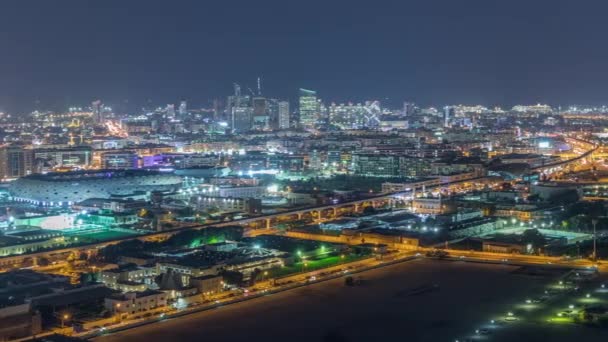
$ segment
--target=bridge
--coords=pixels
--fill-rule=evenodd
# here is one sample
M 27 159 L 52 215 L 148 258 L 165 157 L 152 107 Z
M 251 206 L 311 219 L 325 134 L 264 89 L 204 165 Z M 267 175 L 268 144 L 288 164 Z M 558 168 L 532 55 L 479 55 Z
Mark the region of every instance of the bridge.
M 598 149 L 598 147 L 594 147 L 593 149 L 589 150 L 578 156 L 573 158 L 557 162 L 536 167 L 529 169 L 533 172 L 548 173 L 562 172 L 564 168 L 580 161 L 586 159 L 591 163 L 593 155 Z

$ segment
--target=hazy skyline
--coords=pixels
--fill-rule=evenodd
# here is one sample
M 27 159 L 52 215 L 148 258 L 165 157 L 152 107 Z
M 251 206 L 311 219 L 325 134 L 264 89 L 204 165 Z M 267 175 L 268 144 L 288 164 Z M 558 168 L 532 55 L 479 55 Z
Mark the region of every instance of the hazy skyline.
M 254 87 L 256 78 L 262 76 L 265 95 L 294 100 L 299 87 L 315 89 L 324 100 L 341 102 L 377 99 L 394 106 L 406 100 L 428 105 L 456 103 L 510 106 L 517 103 L 584 104 L 608 104 L 608 50 L 604 37 L 608 24 L 603 17 L 608 5 L 600 1 L 449 1 L 434 0 L 357 2 L 312 0 L 288 6 L 284 1 L 234 1 L 228 2 L 131 0 L 127 1 L 59 1 L 7 0 L 0 3 L 0 111 L 28 111 L 36 106 L 62 108 L 72 104 L 86 104 L 97 97 L 114 104 L 129 102 L 130 108 L 167 103 L 185 99 L 198 107 L 213 98 L 222 98 L 231 93 L 233 81 Z

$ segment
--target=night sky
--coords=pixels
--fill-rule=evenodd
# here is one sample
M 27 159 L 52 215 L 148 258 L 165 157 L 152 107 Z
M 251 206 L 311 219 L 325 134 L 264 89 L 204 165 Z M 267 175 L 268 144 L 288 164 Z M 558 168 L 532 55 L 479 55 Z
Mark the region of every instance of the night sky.
M 204 0 L 115 0 L 95 1 L 1 0 L 0 5 L 0 110 L 27 111 L 38 108 L 62 109 L 73 104 L 87 104 L 96 97 L 127 110 L 147 105 L 160 105 L 185 99 L 195 106 L 207 105 L 210 99 L 229 95 L 234 81 L 254 89 L 256 76 L 262 76 L 265 96 L 295 99 L 299 87 L 316 89 L 324 100 L 338 102 L 377 99 L 396 105 L 407 99 L 427 106 L 460 103 L 510 106 L 516 103 L 585 104 L 608 104 L 608 3 L 604 1 L 518 0 L 501 1 L 481 0 L 413 0 L 391 1 L 323 0 L 278 1 Z

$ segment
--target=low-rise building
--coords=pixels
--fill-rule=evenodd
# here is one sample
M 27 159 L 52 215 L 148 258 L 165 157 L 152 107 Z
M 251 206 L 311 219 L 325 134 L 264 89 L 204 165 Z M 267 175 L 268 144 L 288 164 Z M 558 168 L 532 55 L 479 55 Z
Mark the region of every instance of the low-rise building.
M 422 214 L 436 215 L 449 213 L 455 211 L 455 206 L 440 197 L 425 198 L 423 197 L 421 198 L 415 198 L 412 202 L 412 209 L 415 213 Z
M 113 314 L 135 314 L 148 311 L 159 308 L 165 307 L 167 304 L 167 296 L 164 292 L 148 290 L 143 292 L 132 292 L 121 294 L 119 294 L 105 298 L 104 304 L 105 308 Z
M 206 295 L 211 295 L 216 294 L 222 291 L 224 285 L 222 276 L 216 275 L 208 275 L 206 276 L 194 277 L 190 278 L 190 285 L 196 288 L 199 293 Z
M 116 269 L 106 270 L 101 272 L 100 281 L 108 287 L 125 292 L 130 292 L 135 290 L 142 291 L 148 288 L 148 286 L 153 284 L 155 278 L 158 274 L 157 268 L 153 266 L 152 267 L 138 266 L 133 264 L 128 265 Z
M 244 212 L 254 214 L 260 213 L 262 208 L 261 199 L 251 198 L 229 198 L 223 197 L 201 196 L 191 198 L 191 203 L 198 210 L 216 209 L 222 212 Z

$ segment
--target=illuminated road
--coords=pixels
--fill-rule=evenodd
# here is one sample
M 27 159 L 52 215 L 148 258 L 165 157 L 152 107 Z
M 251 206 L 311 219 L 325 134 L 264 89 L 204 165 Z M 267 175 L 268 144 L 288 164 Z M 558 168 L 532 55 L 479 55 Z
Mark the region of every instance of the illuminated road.
M 286 291 L 294 291 L 298 289 L 302 286 L 314 286 L 314 283 L 310 283 L 311 278 L 315 275 L 317 281 L 329 281 L 337 277 L 341 277 L 347 274 L 358 278 L 360 273 L 379 268 L 391 268 L 395 263 L 410 262 L 418 262 L 420 258 L 416 261 L 415 252 L 409 251 L 387 256 L 381 260 L 371 258 L 347 264 L 341 265 L 304 273 L 282 278 L 273 286 L 270 282 L 261 282 L 256 284 L 253 292 L 251 291 L 247 294 L 225 299 L 220 301 L 230 306 L 235 305 L 234 301 L 239 302 L 245 300 L 256 300 L 259 295 L 265 296 L 274 295 Z M 527 258 L 528 261 L 519 260 L 497 259 L 492 254 L 486 257 L 476 256 L 472 253 L 465 257 L 461 254 L 446 257 L 445 259 L 454 261 L 460 264 L 470 262 L 474 264 L 489 264 L 499 268 L 506 267 L 537 267 L 539 264 L 542 268 L 549 269 L 559 272 L 563 272 L 565 266 L 544 263 L 539 261 L 537 257 L 533 257 Z M 191 315 L 201 311 L 206 311 L 216 309 L 217 304 L 211 303 L 185 310 L 180 313 Z M 158 324 L 158 319 L 155 315 L 148 324 Z M 142 322 L 136 318 L 134 321 L 123 321 L 123 324 Z M 131 327 L 128 329 L 140 329 L 137 327 Z M 90 333 L 96 334 L 98 331 L 91 331 Z

